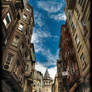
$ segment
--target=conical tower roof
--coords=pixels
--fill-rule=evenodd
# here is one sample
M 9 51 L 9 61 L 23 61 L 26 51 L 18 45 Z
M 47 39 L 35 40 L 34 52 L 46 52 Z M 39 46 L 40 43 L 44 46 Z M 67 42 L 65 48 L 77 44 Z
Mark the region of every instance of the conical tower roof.
M 46 69 L 46 71 L 44 75 L 44 79 L 50 79 L 50 76 L 48 72 L 48 69 Z

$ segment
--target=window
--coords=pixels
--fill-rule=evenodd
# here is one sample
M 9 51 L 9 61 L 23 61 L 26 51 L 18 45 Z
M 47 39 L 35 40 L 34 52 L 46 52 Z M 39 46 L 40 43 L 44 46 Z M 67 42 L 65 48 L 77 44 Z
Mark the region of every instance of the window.
M 21 46 L 22 44 L 22 48 L 24 48 L 24 43 L 22 42 Z
M 23 24 L 19 24 L 18 28 L 21 32 L 23 28 Z
M 69 21 L 71 17 L 70 11 L 68 14 Z
M 26 21 L 27 15 L 24 14 L 23 17 L 24 21 L 25 19 Z
M 34 53 L 32 47 L 31 50 L 32 60 L 35 61 L 35 58 Z
M 86 37 L 88 32 L 87 28 L 86 27 L 85 20 L 84 22 L 83 17 L 81 21 L 83 27 L 84 33 L 84 37 Z
M 6 63 L 6 64 L 10 64 L 11 61 L 13 57 L 13 55 L 9 53 L 8 56 Z
M 7 22 L 5 18 L 4 17 L 3 21 L 5 25 L 6 26 L 7 26 Z
M 79 12 L 77 8 L 76 7 L 75 10 L 78 16 Z
M 72 31 L 72 35 L 74 36 L 76 29 L 75 31 L 75 27 L 73 23 L 73 21 L 71 25 Z
M 28 10 L 30 9 L 26 8 L 27 11 L 30 11 Z
M 31 16 L 31 25 L 33 22 L 33 18 Z
M 10 23 L 11 22 L 11 18 L 9 13 L 7 13 L 7 17 L 5 18 L 7 18 L 7 22 Z
M 28 55 L 28 52 L 25 52 L 25 57 L 29 56 Z
M 81 21 L 82 26 L 85 27 L 86 25 L 83 19 Z
M 85 40 L 87 40 L 86 37 L 88 33 L 88 31 L 86 27 L 84 29 L 84 36 Z
M 79 53 L 82 46 L 81 44 L 78 50 L 78 54 Z
M 19 48 L 21 56 L 23 56 L 23 52 L 24 44 L 22 41 L 20 48 Z
M 25 68 L 25 71 L 27 71 L 29 66 L 28 63 Z
M 11 21 L 11 18 L 9 13 L 7 13 L 7 16 L 3 19 L 3 23 L 5 24 L 6 28 Z
M 28 33 L 27 29 L 25 32 L 25 35 L 29 34 Z
M 80 5 L 83 6 L 85 0 L 79 0 Z
M 74 28 L 74 24 L 72 22 L 71 26 L 73 30 Z
M 19 60 L 16 61 L 16 62 L 17 67 L 18 66 L 20 65 Z
M 17 66 L 16 69 L 15 73 L 17 76 L 19 72 L 19 68 Z
M 26 31 L 25 30 L 24 35 L 26 35 Z
M 84 54 L 82 53 L 80 57 L 80 61 L 81 59 L 83 70 L 86 66 L 86 64 Z
M 17 67 L 17 65 L 14 66 L 14 71 L 13 71 L 15 74 Z
M 75 38 L 75 39 L 77 46 L 77 48 L 80 42 L 80 39 L 79 41 L 77 34 Z
M 17 47 L 19 41 L 19 37 L 17 36 L 15 36 L 13 40 L 12 46 L 13 45 Z

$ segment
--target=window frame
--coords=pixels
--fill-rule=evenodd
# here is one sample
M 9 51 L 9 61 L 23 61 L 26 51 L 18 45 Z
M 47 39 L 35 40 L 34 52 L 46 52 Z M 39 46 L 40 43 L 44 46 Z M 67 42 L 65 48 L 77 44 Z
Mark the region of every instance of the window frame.
M 6 64 L 10 64 L 13 58 L 13 54 L 9 53 L 8 52 L 7 61 L 6 59 Z

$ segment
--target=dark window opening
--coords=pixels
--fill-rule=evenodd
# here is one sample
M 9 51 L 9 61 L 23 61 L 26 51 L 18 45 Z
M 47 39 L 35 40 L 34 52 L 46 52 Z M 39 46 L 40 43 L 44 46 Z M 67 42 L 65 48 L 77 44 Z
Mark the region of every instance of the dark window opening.
M 12 54 L 8 54 L 8 58 L 7 59 L 6 64 L 10 64 L 11 60 L 13 56 Z

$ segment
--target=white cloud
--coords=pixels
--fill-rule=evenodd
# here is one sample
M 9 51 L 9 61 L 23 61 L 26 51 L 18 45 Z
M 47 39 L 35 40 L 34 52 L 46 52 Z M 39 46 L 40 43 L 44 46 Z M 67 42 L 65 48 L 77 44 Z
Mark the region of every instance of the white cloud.
M 47 38 L 51 36 L 50 32 L 43 31 L 39 28 L 40 29 L 36 29 L 36 32 L 34 29 L 34 33 L 33 31 L 31 42 L 34 43 L 39 43 L 39 41 L 43 38 Z
M 53 67 L 49 69 L 48 70 L 48 71 L 50 75 L 50 77 L 54 80 L 57 70 L 57 67 Z
M 46 38 L 44 39 L 52 37 L 53 38 L 57 39 L 59 37 L 57 36 L 53 36 L 49 33 L 51 32 L 44 31 L 39 28 L 37 30 L 35 27 L 32 35 L 31 42 L 34 43 L 35 51 L 36 52 L 40 52 L 44 53 L 45 52 L 49 53 L 48 50 L 47 51 L 44 47 L 43 41 L 45 41 L 42 39 Z M 50 56 L 51 56 L 51 55 L 50 54 Z M 49 58 L 49 57 L 48 56 L 48 58 Z
M 43 41 L 42 37 L 43 38 L 42 32 L 41 34 L 40 29 L 36 30 L 35 27 L 32 35 L 31 42 L 32 43 L 34 43 L 35 52 L 37 53 L 37 52 L 41 51 L 42 47 L 43 49 L 42 39 Z
M 42 19 L 43 15 L 42 17 L 42 14 L 37 11 L 35 11 L 34 20 L 35 20 L 35 24 L 38 24 L 40 28 L 41 27 L 44 25 L 44 21 Z
M 35 66 L 35 69 L 39 71 L 44 75 L 45 71 L 46 71 L 46 67 L 41 64 L 37 62 Z
M 55 20 L 60 20 L 60 21 L 64 20 L 65 21 L 66 20 L 66 16 L 65 13 L 58 13 L 60 14 L 50 15 L 50 19 L 51 18 Z
M 39 8 L 41 8 L 46 11 L 50 13 L 54 13 L 58 12 L 61 8 L 62 7 L 62 3 L 61 2 L 51 1 L 38 1 L 38 3 L 37 4 Z
M 35 52 L 38 53 L 39 53 L 39 52 L 47 58 L 47 62 L 43 64 L 45 64 L 45 66 L 54 65 L 56 65 L 56 59 L 58 59 L 58 55 L 57 52 L 54 56 L 49 49 L 46 49 L 43 43 L 44 40 L 42 39 L 46 38 L 44 39 L 52 37 L 53 40 L 53 38 L 58 39 L 58 36 L 53 35 L 55 36 L 51 35 L 52 34 L 48 31 L 48 27 L 45 26 L 43 30 L 42 27 L 44 25 L 44 21 L 42 21 L 42 16 L 39 12 L 35 11 L 35 16 L 34 14 L 35 22 L 35 23 L 39 25 L 39 28 L 37 28 L 35 27 L 33 32 L 31 42 L 34 43 Z
M 39 39 L 37 33 L 35 32 L 33 32 L 31 40 L 32 43 L 39 43 Z M 34 29 L 34 31 L 35 31 L 35 30 Z
M 35 68 L 36 70 L 41 72 L 43 75 L 44 76 L 46 69 L 46 67 L 42 65 L 42 64 L 37 62 L 35 66 Z M 56 74 L 57 70 L 57 68 L 56 67 L 51 67 L 53 68 L 48 69 L 48 71 L 50 75 L 50 76 L 53 80 Z
M 55 38 L 53 37 L 57 38 L 57 36 L 52 36 L 48 31 L 48 33 L 44 31 L 38 30 L 34 30 L 32 37 L 31 42 L 34 43 L 35 52 L 38 53 L 40 52 L 42 55 L 46 57 L 47 61 L 45 64 L 44 62 L 45 66 L 56 65 L 56 61 L 58 58 L 58 54 L 59 50 L 58 49 L 55 55 L 52 53 L 51 53 L 50 49 L 45 48 L 44 44 L 43 43 L 43 38 L 47 38 L 51 37 Z
M 36 53 L 42 51 L 43 51 L 43 38 L 47 38 L 48 36 L 48 34 L 40 30 L 36 30 L 36 33 L 34 29 L 34 33 L 33 31 L 31 42 L 34 43 L 35 51 Z
M 47 58 L 47 62 L 43 64 L 46 66 L 55 65 L 56 65 L 57 60 L 56 62 L 56 60 L 60 57 L 58 55 L 59 51 L 58 49 L 55 55 L 53 55 L 49 49 L 47 50 L 43 50 L 43 52 L 42 52 L 45 57 Z

